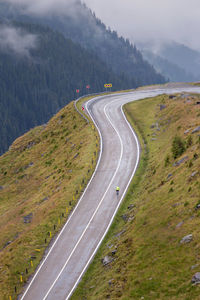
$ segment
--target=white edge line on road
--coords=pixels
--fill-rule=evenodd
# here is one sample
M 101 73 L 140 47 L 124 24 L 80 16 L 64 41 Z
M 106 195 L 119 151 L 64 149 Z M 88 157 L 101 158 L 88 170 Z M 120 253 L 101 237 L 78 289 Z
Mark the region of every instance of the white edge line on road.
M 61 270 L 54 281 L 44 297 L 43 300 L 47 300 L 46 299 L 50 293 L 57 281 L 61 275 L 72 256 L 83 237 L 85 233 L 89 227 L 94 218 L 98 211 L 107 193 L 110 188 L 111 184 L 112 184 L 115 177 L 119 169 L 121 162 L 123 154 L 123 145 L 122 140 L 119 134 L 119 133 L 112 123 L 109 117 L 106 113 L 106 107 L 116 100 L 114 100 L 106 105 L 104 108 L 104 112 L 108 120 L 113 128 L 117 134 L 120 141 L 121 148 L 120 157 L 118 162 L 117 167 L 113 176 L 107 188 L 93 214 L 84 230 L 81 235 L 79 239 L 74 247 L 66 261 Z M 96 123 L 95 124 L 96 126 Z
M 39 267 L 28 286 L 21 298 L 21 300 L 23 300 L 28 291 L 39 272 L 46 261 L 48 257 L 52 251 L 58 240 L 62 234 L 66 227 L 70 221 L 72 217 L 79 205 L 82 200 L 82 199 L 90 184 L 97 171 L 98 165 L 99 165 L 102 153 L 102 139 L 100 131 L 96 123 L 91 115 L 89 111 L 88 112 L 94 123 L 99 133 L 100 137 L 101 146 L 100 149 L 99 158 L 94 172 L 87 186 L 77 204 L 75 208 L 64 226 L 61 231 L 58 235 L 55 241 L 49 251 L 47 255 L 42 262 Z M 132 131 L 138 145 L 138 143 L 137 138 L 132 128 L 126 118 L 124 114 L 121 105 L 121 110 L 125 118 L 125 119 L 129 126 L 131 130 Z M 110 224 L 109 225 L 101 241 L 98 245 L 89 261 L 90 262 L 92 258 L 96 252 L 99 246 L 103 239 L 109 228 Z M 88 103 L 97 99 L 102 97 L 94 97 L 96 98 L 93 98 L 86 103 L 86 108 L 88 111 L 87 107 Z M 130 183 L 131 182 L 129 182 L 121 199 L 120 200 L 119 205 L 120 205 L 124 195 Z M 137 166 L 136 167 L 130 180 L 131 181 L 133 176 L 134 176 Z M 82 273 L 83 274 L 88 265 L 89 264 L 89 262 Z M 77 285 L 78 281 L 77 282 L 73 289 L 74 291 L 75 286 Z M 113 215 L 113 218 L 111 219 L 111 223 L 114 217 Z M 111 98 L 114 95 L 110 95 Z M 121 95 L 115 95 L 118 96 L 123 96 Z M 138 158 L 138 163 L 139 161 L 139 156 Z M 106 96 L 101 96 L 103 97 L 101 98 L 105 97 Z M 130 92 L 130 94 L 132 93 L 134 92 Z M 193 90 L 195 90 L 194 87 Z M 179 91 L 178 89 L 177 93 Z M 82 276 L 81 274 L 80 278 Z M 143 92 L 145 91 L 140 91 Z M 139 147 L 138 150 L 139 152 Z M 71 296 L 71 294 L 73 291 L 70 294 Z
M 36 277 L 44 264 L 55 246 L 58 240 L 62 234 L 78 207 L 89 186 L 97 171 L 97 169 L 99 165 L 101 159 L 102 153 L 102 139 L 101 134 L 98 128 L 99 127 L 97 127 L 100 137 L 100 149 L 99 158 L 94 172 L 84 191 L 75 208 L 72 212 L 69 218 L 59 234 L 58 235 L 55 241 L 49 251 L 47 255 L 42 262 L 32 279 L 27 288 L 22 296 L 21 300 L 23 300 L 28 291 Z M 96 98 L 94 98 L 87 102 L 88 103 Z
M 138 140 L 136 135 L 130 124 L 127 119 L 122 109 L 123 105 L 121 105 L 121 110 L 122 114 L 130 129 L 135 139 L 137 147 L 137 159 L 135 167 L 128 183 L 124 191 L 123 195 L 122 195 L 118 204 L 110 221 L 103 236 L 102 237 L 94 251 L 88 261 L 80 275 L 72 289 L 65 300 L 68 300 L 74 291 L 78 284 L 81 278 L 88 267 L 91 261 L 96 253 L 107 233 L 110 227 L 122 201 L 133 177 L 135 173 L 138 166 L 140 154 L 140 148 Z M 91 118 L 91 115 L 90 116 Z
M 71 291 L 69 295 L 67 296 L 66 300 L 69 299 L 69 298 L 77 285 L 79 281 L 89 264 L 100 245 L 105 236 L 108 231 L 111 224 L 122 201 L 125 194 L 136 171 L 139 161 L 140 152 L 139 143 L 136 135 L 126 117 L 122 109 L 123 105 L 121 105 L 121 111 L 124 117 L 124 118 L 128 125 L 135 139 L 137 146 L 137 152 L 138 156 L 137 157 L 137 161 L 131 177 L 118 204 L 111 220 L 102 238 L 94 251 L 85 267 L 74 286 Z M 96 97 L 89 100 L 86 104 L 86 108 L 91 118 L 97 129 L 100 136 L 101 145 L 101 149 L 99 157 L 98 163 L 92 177 L 87 186 L 75 209 L 72 214 L 71 217 L 75 211 L 83 197 L 89 185 L 96 173 L 98 166 L 99 165 L 102 153 L 102 136 L 98 127 L 87 107 L 89 103 L 96 100 L 101 98 L 105 98 L 107 96 L 99 96 L 101 97 Z M 119 137 L 121 144 L 121 138 L 118 132 L 110 120 L 106 113 L 105 113 L 112 126 L 117 133 Z M 111 184 L 114 177 L 115 177 L 115 173 L 109 185 L 109 186 L 99 204 L 102 202 L 105 195 Z M 78 244 L 77 244 L 74 249 L 73 249 L 67 262 L 68 262 L 74 251 Z M 158 94 L 162 94 L 165 90 L 166 89 L 160 89 Z M 81 235 L 80 240 L 76 243 L 79 243 L 86 230 L 85 230 L 83 234 Z M 66 226 L 70 220 L 72 218 L 70 218 L 65 225 L 66 228 Z M 106 105 L 110 104 L 117 100 L 114 100 Z M 108 97 L 110 96 L 111 97 L 116 96 L 114 95 L 108 95 Z M 56 243 L 60 235 L 59 235 L 54 244 Z M 66 264 L 65 265 L 60 273 L 61 274 Z M 57 280 L 56 278 L 53 285 L 54 285 Z M 51 251 L 54 246 L 55 245 L 53 245 L 50 251 Z M 95 209 L 98 210 L 98 209 L 100 205 Z M 46 300 L 46 295 L 45 297 L 43 300 Z M 141 91 L 141 93 L 144 93 L 144 91 Z M 121 96 L 123 95 L 115 95 L 117 96 Z M 63 227 L 63 229 L 60 234 L 61 234 L 64 229 Z M 145 92 L 149 92 L 150 91 L 145 91 Z M 151 97 L 153 96 L 152 94 Z M 104 109 L 105 110 L 106 106 Z

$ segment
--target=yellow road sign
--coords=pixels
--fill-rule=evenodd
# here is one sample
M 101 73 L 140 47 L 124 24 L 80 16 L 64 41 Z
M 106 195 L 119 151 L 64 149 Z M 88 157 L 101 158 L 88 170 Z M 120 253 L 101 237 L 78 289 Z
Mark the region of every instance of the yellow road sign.
M 112 86 L 112 84 L 104 84 L 104 87 L 107 88 L 111 88 Z

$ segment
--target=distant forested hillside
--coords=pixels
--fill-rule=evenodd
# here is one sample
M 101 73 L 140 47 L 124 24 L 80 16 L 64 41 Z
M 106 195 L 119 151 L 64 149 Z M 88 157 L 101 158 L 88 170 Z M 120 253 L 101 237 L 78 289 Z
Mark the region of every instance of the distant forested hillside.
M 76 97 L 76 88 L 80 89 L 82 93 L 86 93 L 86 86 L 88 83 L 91 87 L 90 92 L 96 92 L 103 91 L 103 85 L 107 82 L 113 82 L 113 90 L 133 87 L 136 85 L 134 81 L 129 80 L 125 75 L 122 77 L 116 75 L 101 61 L 93 54 L 90 54 L 79 45 L 73 43 L 70 39 L 66 39 L 60 34 L 42 26 L 38 25 L 19 23 L 13 23 L 11 29 L 18 30 L 20 29 L 23 34 L 32 34 L 36 39 L 35 47 L 29 50 L 28 55 L 22 55 L 11 50 L 0 47 L 0 78 L 1 82 L 0 87 L 0 151 L 1 155 L 7 149 L 14 139 L 29 129 L 37 125 L 47 122 L 53 114 Z
M 30 9 L 34 6 L 34 2 L 24 1 L 22 6 L 19 1 L 0 1 L 0 76 L 1 80 L 0 91 L 0 124 L 1 128 L 0 137 L 0 154 L 6 150 L 14 139 L 32 127 L 46 122 L 56 112 L 75 97 L 75 90 L 80 88 L 80 94 L 86 94 L 86 84 L 91 86 L 90 92 L 99 92 L 104 90 L 103 85 L 111 82 L 114 90 L 133 88 L 144 85 L 165 82 L 165 78 L 155 71 L 153 67 L 143 59 L 141 52 L 132 44 L 109 29 L 79 0 L 66 1 L 67 8 L 60 11 L 42 12 L 38 13 Z
M 167 78 L 169 78 L 170 81 L 175 82 L 189 82 L 194 81 L 197 79 L 196 78 L 193 74 L 189 73 L 183 68 L 182 68 L 176 64 L 171 62 L 164 58 L 151 52 L 146 50 L 147 51 L 143 50 L 145 51 L 142 51 L 143 56 L 154 66 L 157 71 L 161 73 Z
M 171 81 L 180 82 L 186 82 L 199 81 L 200 77 L 200 52 L 188 47 L 183 44 L 178 43 L 174 41 L 169 40 L 164 42 L 150 40 L 152 41 L 138 43 L 138 46 L 141 50 L 143 55 L 147 61 L 155 67 L 157 71 L 163 74 L 167 78 Z
M 17 2 L 16 5 L 7 3 L 5 0 L 0 3 L 0 19 L 12 20 L 17 19 L 21 21 L 30 22 L 49 25 L 48 26 L 60 32 L 66 37 L 81 45 L 89 51 L 94 53 L 112 69 L 117 75 L 124 74 L 133 79 L 137 86 L 140 86 L 149 84 L 162 83 L 166 81 L 164 77 L 155 71 L 155 70 L 148 62 L 144 60 L 140 51 L 126 39 L 119 37 L 116 31 L 112 31 L 104 25 L 86 5 L 79 0 L 70 0 L 62 12 L 60 11 L 41 13 L 38 14 L 29 7 L 28 3 L 21 6 Z

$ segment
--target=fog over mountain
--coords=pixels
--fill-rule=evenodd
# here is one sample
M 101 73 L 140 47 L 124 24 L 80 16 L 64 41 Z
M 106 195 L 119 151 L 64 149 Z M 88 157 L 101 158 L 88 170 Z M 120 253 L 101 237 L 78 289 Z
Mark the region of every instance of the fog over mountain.
M 8 3 L 14 4 L 19 7 L 21 7 L 21 9 L 27 13 L 35 15 L 41 15 L 39 16 L 46 15 L 44 16 L 51 15 L 66 15 L 75 16 L 77 11 L 76 7 L 76 3 L 80 3 L 79 2 L 78 0 L 30 0 L 7 0 Z
M 124 75 L 132 78 L 133 82 L 133 87 L 141 85 L 163 82 L 164 78 L 157 74 L 151 65 L 144 61 L 139 50 L 127 40 L 119 36 L 116 31 L 112 32 L 102 23 L 100 19 L 97 19 L 90 9 L 87 8 L 83 1 L 79 0 L 34 0 L 9 0 L 0 2 L 0 18 L 4 21 L 16 20 L 26 22 L 31 22 L 46 25 L 57 31 L 61 32 L 66 37 L 71 39 L 76 43 L 80 44 L 86 49 L 93 52 L 102 60 L 118 75 Z
M 120 0 L 83 0 L 91 9 L 95 11 L 96 15 L 102 19 L 106 24 L 124 36 L 131 38 L 134 42 L 148 42 L 152 40 L 157 40 L 157 46 L 167 40 L 173 40 L 179 43 L 182 43 L 194 49 L 200 50 L 199 30 L 200 26 L 200 0 L 162 0 L 164 1 L 156 0 L 128 0 L 124 1 Z
M 5 50 L 5 52 L 11 51 L 18 55 L 23 56 L 25 56 L 30 57 L 29 50 L 32 49 L 36 48 L 37 44 L 37 36 L 32 34 L 30 34 L 24 31 L 19 28 L 16 28 L 12 26 L 3 24 L 3 25 L 0 26 L 0 46 L 1 50 Z
M 144 0 L 128 0 L 124 1 L 120 0 L 104 0 L 100 1 L 96 0 L 83 0 L 111 29 L 117 30 L 120 34 L 129 38 L 142 52 L 144 56 L 156 69 L 172 81 L 191 81 L 200 79 L 200 42 L 199 38 L 200 18 L 200 2 L 197 0 L 186 1 L 188 0 L 163 0 L 165 1 L 153 0 L 146 1 Z
M 162 75 L 157 73 L 153 67 L 143 59 L 141 52 L 128 40 L 118 36 L 117 32 L 111 31 L 79 0 L 25 0 L 6 0 L 0 2 L 0 59 L 1 63 L 0 74 L 1 79 L 0 92 L 0 154 L 4 152 L 15 138 L 34 126 L 48 122 L 49 117 L 66 104 L 78 96 L 75 91 L 79 90 L 79 96 L 88 93 L 86 86 L 90 85 L 90 92 L 103 92 L 105 83 L 112 83 L 112 90 L 129 89 L 144 85 L 162 83 L 166 81 Z

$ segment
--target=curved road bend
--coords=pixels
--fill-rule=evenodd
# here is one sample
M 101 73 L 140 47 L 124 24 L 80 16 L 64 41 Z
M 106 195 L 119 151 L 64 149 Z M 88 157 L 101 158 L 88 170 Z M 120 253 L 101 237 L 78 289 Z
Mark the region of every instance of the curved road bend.
M 133 131 L 126 120 L 122 110 L 122 105 L 128 102 L 165 93 L 171 93 L 185 91 L 191 91 L 200 92 L 200 88 L 179 88 L 177 89 L 162 89 L 138 91 L 101 97 L 97 97 L 91 100 L 86 104 L 88 112 L 93 119 L 99 131 L 101 138 L 101 148 L 99 160 L 94 174 L 78 204 L 36 272 L 20 299 L 23 300 L 65 300 L 69 299 L 84 272 L 94 255 L 107 231 L 124 196 L 137 167 L 139 156 L 139 144 Z M 117 197 L 115 193 L 115 186 L 120 185 L 120 195 Z

